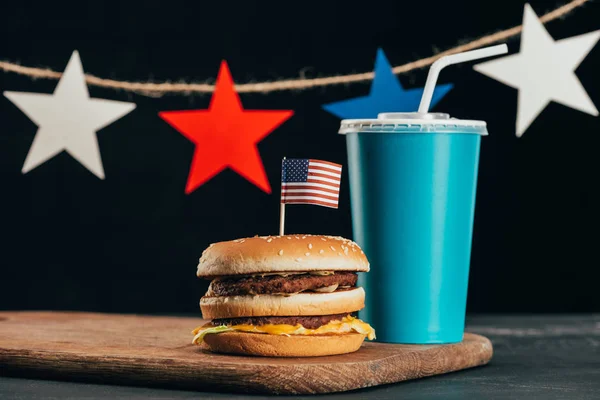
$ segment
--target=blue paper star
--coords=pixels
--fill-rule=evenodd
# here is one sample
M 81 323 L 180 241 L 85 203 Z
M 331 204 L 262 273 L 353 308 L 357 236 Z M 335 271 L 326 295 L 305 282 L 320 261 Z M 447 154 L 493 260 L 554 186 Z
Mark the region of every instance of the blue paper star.
M 391 112 L 416 112 L 418 108 L 421 98 L 423 92 L 423 88 L 418 88 L 405 90 L 402 86 L 397 78 L 392 71 L 392 68 L 382 49 L 378 49 L 375 64 L 375 77 L 372 84 L 369 95 L 331 103 L 321 106 L 327 111 L 343 119 L 370 118 L 377 118 L 378 113 Z M 438 101 L 452 89 L 452 84 L 436 85 L 431 104 L 432 109 Z

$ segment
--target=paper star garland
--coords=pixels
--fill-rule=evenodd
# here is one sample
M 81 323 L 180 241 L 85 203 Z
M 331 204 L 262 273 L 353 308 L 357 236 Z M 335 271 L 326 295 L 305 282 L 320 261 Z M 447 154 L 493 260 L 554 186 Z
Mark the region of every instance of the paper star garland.
M 592 115 L 598 115 L 598 111 L 575 74 L 575 71 L 600 38 L 600 31 L 593 32 L 556 41 L 551 37 L 529 4 L 526 4 L 524 9 L 523 28 L 520 53 L 485 62 L 474 66 L 475 70 L 490 77 L 519 90 L 516 129 L 516 136 L 521 137 L 531 124 L 549 103 L 553 101 Z
M 267 193 L 271 193 L 271 188 L 258 150 L 256 145 L 281 124 L 293 115 L 293 111 L 263 110 L 244 110 L 239 97 L 235 90 L 233 80 L 226 62 L 222 61 L 214 91 L 208 110 L 195 110 L 162 112 L 158 115 L 196 145 L 185 191 L 188 194 L 227 168 L 231 168 L 240 175 Z
M 4 92 L 5 96 L 12 102 L 39 127 L 24 163 L 22 172 L 27 173 L 63 151 L 66 151 L 90 171 L 102 180 L 105 176 L 96 135 L 97 131 L 119 119 L 130 112 L 135 108 L 136 104 L 102 99 L 90 98 L 79 54 L 76 50 L 72 55 L 62 76 L 53 94 L 14 92 Z
M 343 119 L 366 118 L 377 118 L 378 113 L 391 112 L 412 112 L 417 111 L 421 98 L 423 92 L 423 88 L 410 89 L 405 90 L 393 72 L 391 66 L 382 49 L 378 49 L 374 68 L 375 76 L 370 91 L 369 95 L 327 104 L 322 106 L 327 111 Z M 431 108 L 448 93 L 453 88 L 452 84 L 437 85 L 434 92 L 431 104 Z

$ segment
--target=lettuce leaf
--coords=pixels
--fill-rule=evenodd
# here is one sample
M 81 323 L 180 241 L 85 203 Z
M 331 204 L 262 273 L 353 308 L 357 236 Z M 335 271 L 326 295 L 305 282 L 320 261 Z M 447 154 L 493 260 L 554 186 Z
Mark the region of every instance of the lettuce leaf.
M 353 330 L 361 334 L 365 334 L 369 340 L 372 340 L 376 338 L 375 333 L 375 331 L 367 324 L 363 322 L 363 324 L 367 325 L 371 329 L 365 329 L 363 325 L 354 320 L 351 322 L 351 326 Z M 363 321 L 358 320 L 361 322 Z
M 216 334 L 235 330 L 231 328 L 224 325 L 220 326 L 214 327 L 205 328 L 207 329 L 202 329 L 197 333 L 192 342 L 194 344 L 198 344 L 202 342 L 204 337 L 208 334 Z

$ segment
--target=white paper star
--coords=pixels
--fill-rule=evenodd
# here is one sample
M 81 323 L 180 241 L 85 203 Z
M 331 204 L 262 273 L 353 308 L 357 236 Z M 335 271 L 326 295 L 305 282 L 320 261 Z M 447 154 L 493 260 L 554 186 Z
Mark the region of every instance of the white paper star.
M 529 4 L 525 4 L 520 53 L 475 65 L 475 70 L 519 90 L 516 129 L 517 136 L 521 137 L 528 127 L 551 101 L 597 116 L 598 112 L 576 75 L 575 71 L 600 38 L 600 31 L 593 32 L 556 41 L 548 33 Z
M 104 179 L 104 172 L 96 135 L 96 131 L 101 129 L 127 114 L 135 108 L 135 104 L 110 100 L 90 98 L 79 54 L 76 50 L 72 55 L 64 72 L 53 94 L 30 93 L 20 92 L 4 92 L 5 96 L 11 101 L 39 127 L 23 166 L 22 172 L 26 173 L 65 150 L 85 167 L 101 179 Z

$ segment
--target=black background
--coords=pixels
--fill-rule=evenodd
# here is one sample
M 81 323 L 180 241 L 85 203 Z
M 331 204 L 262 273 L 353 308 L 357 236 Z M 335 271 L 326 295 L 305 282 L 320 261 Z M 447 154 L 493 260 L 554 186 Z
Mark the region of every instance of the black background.
M 336 134 L 340 121 L 320 108 L 322 104 L 369 93 L 369 83 L 292 92 L 241 95 L 244 106 L 250 109 L 294 109 L 295 115 L 258 145 L 274 192 L 269 196 L 228 169 L 189 195 L 183 193 L 194 145 L 156 116 L 159 111 L 207 108 L 210 95 L 149 97 L 91 87 L 91 96 L 137 103 L 137 110 L 97 133 L 107 179 L 99 180 L 65 152 L 24 175 L 20 172 L 37 127 L 4 97 L 0 98 L 0 210 L 1 222 L 0 309 L 63 309 L 120 312 L 198 312 L 197 302 L 207 285 L 194 276 L 199 253 L 211 242 L 252 235 L 277 233 L 280 165 L 281 157 L 318 158 L 346 164 L 345 139 Z M 405 63 L 488 33 L 521 24 L 523 1 L 374 1 L 365 2 L 207 2 L 203 1 L 85 2 L 3 2 L 0 6 L 0 58 L 32 66 L 46 66 L 62 72 L 73 50 L 79 49 L 85 71 L 98 76 L 123 80 L 173 80 L 214 81 L 221 59 L 226 59 L 237 82 L 272 80 L 300 76 L 315 77 L 372 70 L 377 47 L 382 47 L 393 66 Z M 445 69 L 439 81 L 456 85 L 435 109 L 456 117 L 487 120 L 490 133 L 482 145 L 468 308 L 473 312 L 573 312 L 600 311 L 598 246 L 600 218 L 599 160 L 600 119 L 552 102 L 519 140 L 515 136 L 517 91 L 472 70 L 470 64 Z M 348 179 L 344 174 L 339 210 L 310 206 L 289 206 L 286 227 L 289 232 L 327 233 L 351 237 Z M 555 40 L 598 29 L 599 4 L 591 3 L 564 19 L 546 25 Z M 599 48 L 594 49 L 576 72 L 594 102 L 600 105 Z M 52 93 L 57 81 L 35 80 L 13 74 L 0 74 L 0 90 Z M 426 69 L 399 76 L 405 88 L 424 86 Z M 532 6 L 539 16 L 563 2 L 533 0 Z M 511 52 L 519 51 L 519 38 L 508 41 Z

